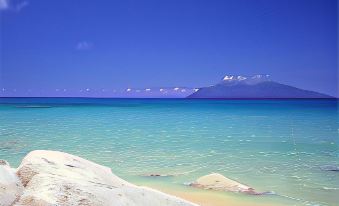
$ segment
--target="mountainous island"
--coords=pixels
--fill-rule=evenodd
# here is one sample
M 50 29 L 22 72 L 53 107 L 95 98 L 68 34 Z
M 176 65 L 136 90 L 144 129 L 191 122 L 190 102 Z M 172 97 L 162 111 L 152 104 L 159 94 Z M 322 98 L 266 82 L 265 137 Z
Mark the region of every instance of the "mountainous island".
M 187 98 L 232 98 L 236 99 L 249 98 L 247 99 L 262 98 L 272 99 L 279 98 L 334 98 L 334 97 L 324 94 L 312 91 L 300 89 L 295 87 L 279 83 L 271 80 L 268 75 L 257 75 L 249 77 L 231 75 L 227 75 L 218 84 L 211 86 L 197 89 L 194 93 L 190 94 Z

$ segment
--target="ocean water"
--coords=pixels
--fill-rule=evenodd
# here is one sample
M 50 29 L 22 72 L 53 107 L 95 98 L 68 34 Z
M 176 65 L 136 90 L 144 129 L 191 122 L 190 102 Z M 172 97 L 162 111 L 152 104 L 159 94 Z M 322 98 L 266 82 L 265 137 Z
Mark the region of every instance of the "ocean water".
M 206 197 L 218 195 L 218 205 L 233 205 L 226 202 L 231 200 L 240 205 L 306 205 L 333 206 L 339 203 L 339 172 L 325 170 L 331 167 L 339 167 L 338 136 L 338 100 L 196 100 L 174 99 L 115 99 L 37 98 L 0 98 L 0 159 L 7 159 L 12 166 L 18 166 L 25 155 L 32 150 L 43 149 L 63 151 L 74 154 L 112 168 L 113 173 L 135 184 L 151 186 L 174 194 L 191 195 L 205 193 Z M 253 196 L 234 193 L 205 191 L 191 188 L 186 184 L 199 177 L 213 172 L 217 172 L 262 191 L 273 191 L 276 195 Z M 171 175 L 167 177 L 143 177 L 148 174 Z

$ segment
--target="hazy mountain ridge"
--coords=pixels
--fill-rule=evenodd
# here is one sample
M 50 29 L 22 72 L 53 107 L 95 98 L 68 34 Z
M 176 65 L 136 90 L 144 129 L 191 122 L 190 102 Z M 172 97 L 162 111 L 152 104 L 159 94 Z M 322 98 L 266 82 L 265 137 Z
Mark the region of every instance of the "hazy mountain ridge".
M 250 77 L 241 76 L 227 75 L 223 79 L 220 83 L 212 86 L 200 88 L 199 90 L 188 96 L 188 98 L 274 98 L 334 98 L 334 97 L 324 94 L 312 91 L 301 89 L 291 86 L 272 81 L 269 77 L 269 75 L 257 75 Z

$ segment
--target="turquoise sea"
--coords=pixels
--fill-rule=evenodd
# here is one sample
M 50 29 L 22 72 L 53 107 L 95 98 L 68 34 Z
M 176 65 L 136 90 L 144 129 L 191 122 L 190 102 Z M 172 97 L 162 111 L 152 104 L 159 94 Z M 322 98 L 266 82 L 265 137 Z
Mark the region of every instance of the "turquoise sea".
M 304 205 L 333 206 L 339 203 L 339 171 L 330 171 L 339 167 L 338 136 L 338 100 L 198 100 L 176 99 L 100 99 L 54 98 L 0 98 L 0 159 L 7 159 L 12 166 L 18 166 L 24 156 L 30 151 L 38 149 L 58 150 L 74 154 L 112 168 L 113 173 L 135 184 L 151 186 L 168 192 L 185 196 L 194 195 L 200 189 L 193 189 L 186 185 L 200 176 L 215 172 L 219 173 L 255 188 L 259 191 L 274 191 L 275 195 L 253 196 L 217 191 L 220 205 L 232 205 L 225 202 L 231 200 L 242 205 Z M 175 175 L 166 177 L 144 177 L 145 174 Z M 201 191 L 213 196 L 217 192 Z

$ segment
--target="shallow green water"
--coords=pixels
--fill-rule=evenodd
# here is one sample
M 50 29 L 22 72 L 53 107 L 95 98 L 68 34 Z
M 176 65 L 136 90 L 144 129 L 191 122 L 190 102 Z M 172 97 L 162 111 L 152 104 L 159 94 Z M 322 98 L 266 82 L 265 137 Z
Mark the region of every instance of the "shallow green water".
M 114 173 L 130 181 L 140 184 L 150 182 L 165 188 L 172 188 L 184 191 L 191 189 L 184 185 L 199 177 L 213 172 L 217 172 L 251 186 L 260 191 L 273 191 L 279 195 L 256 197 L 246 197 L 240 194 L 224 194 L 245 199 L 252 198 L 256 201 L 269 201 L 291 205 L 336 205 L 338 201 L 339 185 L 339 172 L 321 170 L 324 165 L 339 167 L 338 136 L 338 115 L 337 100 L 177 100 L 79 99 L 1 99 L 0 110 L 0 158 L 8 160 L 13 166 L 18 166 L 22 158 L 31 150 L 40 149 L 58 150 L 75 154 L 112 168 Z M 174 174 L 178 176 L 156 178 L 142 177 L 141 175 L 150 173 L 159 174 Z M 49 107 L 25 107 L 45 105 Z

